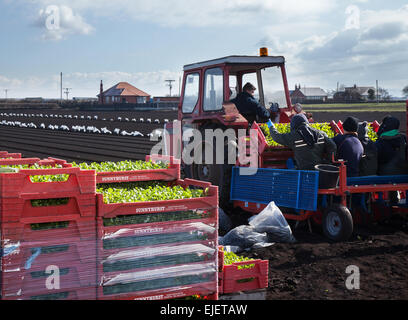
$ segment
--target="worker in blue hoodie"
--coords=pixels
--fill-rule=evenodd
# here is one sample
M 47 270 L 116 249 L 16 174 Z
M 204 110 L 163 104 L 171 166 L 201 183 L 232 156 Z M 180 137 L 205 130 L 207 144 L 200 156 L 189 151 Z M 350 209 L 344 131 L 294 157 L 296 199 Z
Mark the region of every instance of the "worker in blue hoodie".
M 359 120 L 356 118 L 351 116 L 347 117 L 343 124 L 344 134 L 335 136 L 333 139 L 337 146 L 337 158 L 342 159 L 346 161 L 347 173 L 347 177 L 356 177 L 360 175 L 360 161 L 364 153 L 364 149 L 362 144 L 358 137 L 357 130 L 358 132 Z

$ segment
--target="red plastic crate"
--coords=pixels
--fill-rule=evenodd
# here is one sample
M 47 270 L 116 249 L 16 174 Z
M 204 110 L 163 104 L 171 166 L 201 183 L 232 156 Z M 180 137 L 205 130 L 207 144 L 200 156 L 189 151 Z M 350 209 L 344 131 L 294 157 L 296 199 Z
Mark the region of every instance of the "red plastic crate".
M 6 151 L 1 151 L 0 154 L 0 159 L 6 159 L 11 158 L 16 159 L 20 159 L 22 155 L 20 154 L 22 153 L 9 153 Z
M 153 181 L 151 180 L 170 181 L 180 179 L 180 160 L 176 159 L 172 156 L 154 156 L 146 155 L 146 162 L 151 160 L 154 162 L 160 160 L 166 161 L 169 163 L 169 167 L 165 169 L 138 170 L 130 171 L 106 172 L 97 172 L 96 183 L 114 183 L 121 182 L 144 181 Z
M 95 194 L 71 194 L 43 193 L 34 194 L 21 194 L 20 197 L 12 198 L 0 198 L 0 222 L 4 223 L 8 223 L 29 221 L 33 223 L 42 219 L 51 219 L 54 217 L 68 216 L 85 217 L 96 217 L 96 201 Z M 57 198 L 69 198 L 67 203 L 65 204 L 49 206 L 33 206 L 31 200 L 42 199 L 54 199 Z
M 171 200 L 125 203 L 105 204 L 103 200 L 103 195 L 97 193 L 97 214 L 99 217 L 112 218 L 121 215 L 129 215 L 149 213 L 181 211 L 199 209 L 210 209 L 218 207 L 218 187 L 214 186 L 209 183 L 190 179 L 183 180 L 177 180 L 169 184 L 174 185 L 179 185 L 183 187 L 192 187 L 194 186 L 204 188 L 208 188 L 208 192 L 207 196 L 198 198 L 183 199 Z
M 186 266 L 190 266 L 193 271 L 196 266 L 204 263 L 208 263 L 215 262 L 214 256 L 208 259 L 204 261 L 187 263 L 167 265 L 157 266 L 151 267 L 153 266 L 142 268 L 136 268 L 119 271 L 104 272 L 100 262 L 98 266 L 97 279 L 100 286 L 104 286 L 108 281 L 118 276 L 126 274 L 130 274 L 134 272 L 148 272 L 152 270 L 163 270 L 164 273 L 169 267 Z
M 258 123 L 254 122 L 251 127 L 251 130 L 257 130 L 258 142 L 258 153 L 261 154 L 263 153 L 265 149 L 269 148 L 269 146 L 264 135 L 260 126 Z
M 213 282 L 209 282 L 207 283 L 203 283 L 184 286 L 181 288 L 171 288 L 148 291 L 137 293 L 133 293 L 120 295 L 106 296 L 101 295 L 99 287 L 97 298 L 97 300 L 164 300 L 181 298 L 196 295 L 204 296 L 208 297 L 208 300 L 218 300 L 218 292 L 215 291 Z
M 70 263 L 91 263 L 96 261 L 96 239 L 84 240 L 71 240 L 57 239 L 50 241 L 25 242 L 15 243 L 11 243 L 3 249 L 5 249 L 0 263 L 2 271 L 7 271 L 19 269 L 44 268 L 52 264 L 56 265 Z
M 219 246 L 218 253 L 218 290 L 219 294 L 222 294 L 223 292 L 223 285 L 224 279 L 223 275 L 224 259 L 224 252 L 221 250 L 222 246 Z
M 96 238 L 96 221 L 94 217 L 86 218 L 79 218 L 75 215 L 68 215 L 66 216 L 59 216 L 24 219 L 20 222 L 8 223 L 4 223 L 0 224 L 1 236 L 1 243 L 2 247 L 16 243 L 25 243 L 29 245 L 36 245 L 37 242 L 42 243 L 46 242 L 55 243 L 56 240 L 61 240 L 65 243 L 68 241 L 75 243 L 82 240 L 91 240 Z M 56 228 L 44 230 L 36 230 L 32 226 L 32 224 L 52 223 L 53 222 L 64 222 L 60 228 Z
M 200 236 L 206 235 L 206 239 L 182 242 L 185 243 L 200 243 L 206 245 L 212 246 L 212 244 L 216 245 L 218 240 L 217 225 L 215 219 L 218 217 L 217 212 L 214 212 L 212 217 L 204 220 L 199 220 L 177 221 L 153 223 L 137 225 L 109 226 L 103 226 L 103 221 L 99 218 L 97 223 L 98 241 L 98 259 L 103 259 L 112 254 L 113 254 L 136 247 L 136 246 L 124 248 L 104 248 L 104 240 L 111 239 L 119 239 L 128 237 L 158 235 L 196 232 Z M 158 246 L 165 244 L 174 244 L 174 242 L 170 242 L 168 243 L 158 243 L 155 245 L 150 245 L 151 247 Z M 207 227 L 203 226 L 197 226 L 197 224 L 206 224 Z
M 120 293 L 116 294 L 104 294 L 103 286 L 97 287 L 97 300 L 158 300 L 171 299 L 185 297 L 193 295 L 205 295 L 218 294 L 217 282 L 216 280 L 217 278 L 215 273 L 213 281 L 189 284 L 183 284 L 182 286 L 178 286 L 141 291 Z
M 3 272 L 1 274 L 1 296 L 18 296 L 19 294 L 26 295 L 45 294 L 56 289 L 48 289 L 47 287 L 50 283 L 47 284 L 47 279 L 53 276 L 53 271 L 48 274 L 50 275 L 45 274 L 46 269 L 42 268 L 33 268 L 26 270 Z M 57 267 L 60 273 L 59 276 L 59 287 L 55 288 L 58 290 L 68 290 L 83 287 L 96 287 L 97 285 L 95 262 L 87 264 L 81 263 L 74 263 L 51 264 L 50 266 Z M 51 283 L 55 285 L 56 284 L 53 280 Z
M 21 170 L 16 173 L 0 173 L 0 197 L 5 198 L 13 198 L 23 196 L 28 197 L 32 195 L 38 195 L 47 196 L 48 198 L 63 197 L 68 197 L 80 194 L 95 194 L 96 190 L 96 175 L 95 170 L 83 170 L 76 168 L 66 167 L 68 168 L 45 169 L 35 170 L 27 169 Z M 35 183 L 30 180 L 30 176 L 41 175 L 60 175 L 62 174 L 69 175 L 68 181 L 52 182 L 41 182 Z
M 0 299 L 5 300 L 96 300 L 96 287 L 87 287 L 75 288 L 67 290 L 62 289 L 43 292 L 38 292 L 34 294 L 23 294 L 16 296 L 5 296 Z
M 268 287 L 268 272 L 269 260 L 259 260 L 259 259 L 234 263 L 230 265 L 224 265 L 224 252 L 221 250 L 222 246 L 219 246 L 218 254 L 219 264 L 219 287 L 218 289 L 220 294 L 225 293 L 231 293 L 241 291 L 246 291 L 255 290 Z M 238 269 L 239 266 L 247 266 L 250 265 L 255 265 L 251 268 L 243 269 Z
M 224 265 L 223 272 L 223 293 L 231 293 L 241 291 L 246 291 L 259 289 L 268 287 L 268 260 L 252 260 L 250 261 L 238 262 L 231 265 Z M 239 266 L 247 266 L 250 265 L 254 265 L 254 267 L 247 269 L 238 269 Z
M 35 158 L 22 158 L 4 159 L 0 159 L 0 165 L 31 165 L 36 164 L 50 166 L 60 165 L 65 168 L 73 167 L 71 166 L 73 165 L 68 163 L 64 160 L 50 157 L 42 160 L 39 158 L 33 157 Z

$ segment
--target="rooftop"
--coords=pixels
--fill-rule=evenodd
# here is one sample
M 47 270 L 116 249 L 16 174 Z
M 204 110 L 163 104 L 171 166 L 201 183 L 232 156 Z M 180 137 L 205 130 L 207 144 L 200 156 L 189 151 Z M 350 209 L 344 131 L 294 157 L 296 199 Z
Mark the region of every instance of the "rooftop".
M 103 94 L 105 96 L 137 96 L 146 97 L 150 96 L 149 94 L 133 86 L 127 82 L 119 82 L 119 83 L 112 87 L 104 91 Z
M 226 57 L 211 60 L 190 64 L 184 66 L 184 71 L 209 66 L 221 64 L 242 65 L 248 65 L 252 67 L 261 68 L 274 66 L 284 64 L 286 59 L 282 56 L 228 56 Z

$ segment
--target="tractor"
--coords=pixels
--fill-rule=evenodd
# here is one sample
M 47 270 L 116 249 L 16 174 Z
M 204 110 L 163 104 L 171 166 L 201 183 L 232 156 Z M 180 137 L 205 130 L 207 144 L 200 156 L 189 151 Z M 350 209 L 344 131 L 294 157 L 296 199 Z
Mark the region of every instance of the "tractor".
M 194 159 L 202 161 L 182 162 L 183 171 L 186 177 L 211 182 L 219 187 L 220 202 L 221 206 L 228 205 L 230 188 L 231 169 L 236 163 L 236 158 L 228 161 L 227 157 L 237 146 L 238 129 L 246 130 L 250 128 L 260 130 L 256 122 L 251 124 L 240 114 L 234 104 L 229 101 L 241 91 L 243 86 L 249 80 L 256 85 L 259 102 L 272 112 L 274 116 L 274 122 L 288 123 L 295 114 L 304 112 L 299 104 L 292 106 L 287 80 L 285 65 L 285 58 L 281 56 L 269 56 L 266 48 L 261 48 L 259 56 L 231 56 L 185 65 L 181 96 L 178 109 L 178 120 L 181 126 L 179 134 L 182 138 L 181 145 L 175 146 L 172 138 L 168 139 L 167 153 L 180 156 L 191 139 L 191 133 L 193 129 L 200 133 L 203 138 L 200 146 L 194 148 Z M 262 146 L 259 150 L 259 164 L 263 167 L 284 168 L 286 160 L 292 155 L 291 150 L 284 148 L 278 148 L 272 155 Z M 278 97 L 280 104 L 276 101 L 266 101 L 263 83 L 263 79 L 266 69 L 274 70 L 267 75 L 276 83 L 283 83 Z M 204 139 L 207 129 L 214 131 L 218 129 L 224 132 L 234 130 L 235 134 L 226 135 L 222 145 L 216 143 L 215 139 Z M 166 131 L 171 136 L 177 134 L 172 122 L 165 126 Z M 224 161 L 216 161 L 216 156 L 220 157 L 220 152 L 225 157 Z

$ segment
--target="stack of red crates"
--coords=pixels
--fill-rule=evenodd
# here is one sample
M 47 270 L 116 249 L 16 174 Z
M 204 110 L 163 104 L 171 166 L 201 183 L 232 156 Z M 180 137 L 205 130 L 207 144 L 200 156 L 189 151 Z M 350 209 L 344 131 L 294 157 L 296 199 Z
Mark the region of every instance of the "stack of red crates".
M 16 173 L 0 173 L 0 197 L 1 267 L 0 279 L 1 299 L 9 300 L 56 299 L 69 299 L 96 300 L 96 205 L 95 201 L 96 189 L 96 174 L 94 170 L 80 170 L 62 160 L 50 158 L 43 160 L 33 158 L 31 159 L 14 159 L 0 160 L 0 165 L 33 164 L 48 165 L 54 167 L 58 164 L 63 168 L 32 170 L 21 170 Z M 68 180 L 59 182 L 32 182 L 30 176 L 68 175 Z M 33 201 L 41 199 L 64 199 L 60 205 L 53 203 L 49 206 L 36 206 Z
M 201 198 L 129 203 L 105 204 L 102 194 L 97 194 L 98 268 L 98 281 L 100 285 L 97 291 L 97 300 L 169 299 L 196 295 L 218 297 L 217 280 L 218 255 L 217 251 L 218 235 L 218 188 L 208 183 L 188 179 L 179 180 L 179 170 L 174 170 L 172 164 L 177 164 L 175 158 L 169 157 L 170 165 L 166 173 L 154 170 L 139 172 L 143 177 L 132 174 L 134 181 L 155 180 L 165 180 L 171 185 L 180 185 L 184 187 L 197 187 L 207 189 L 207 195 Z M 111 178 L 109 181 L 116 182 L 120 179 Z

